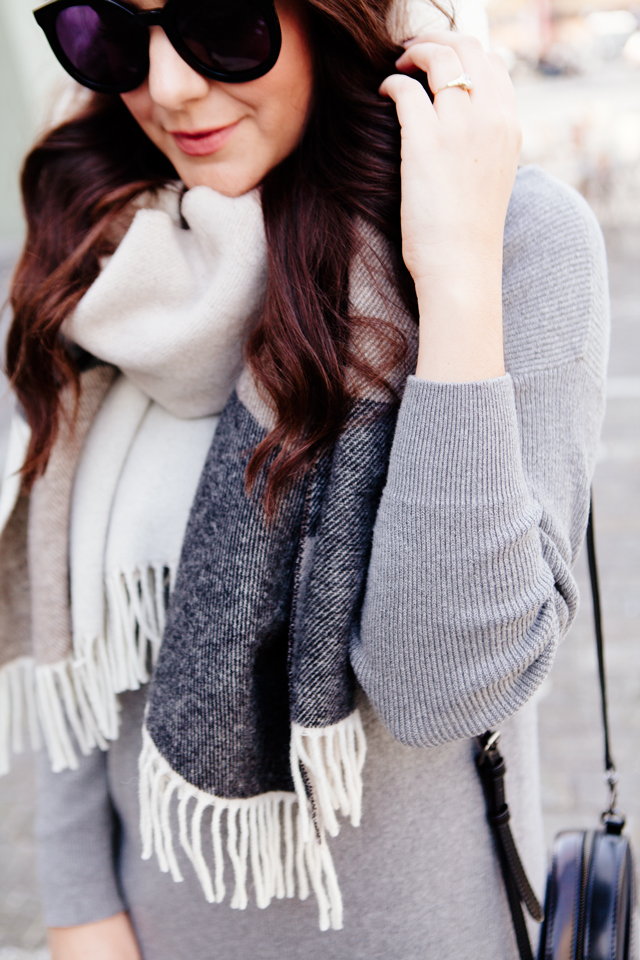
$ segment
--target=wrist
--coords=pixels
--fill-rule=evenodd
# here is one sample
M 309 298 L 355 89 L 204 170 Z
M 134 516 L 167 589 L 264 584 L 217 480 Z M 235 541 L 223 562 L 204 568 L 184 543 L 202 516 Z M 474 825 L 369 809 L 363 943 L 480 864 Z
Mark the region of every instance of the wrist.
M 501 346 L 487 341 L 460 349 L 453 354 L 446 346 L 425 342 L 421 339 L 415 373 L 416 378 L 443 383 L 466 383 L 500 378 L 506 374 Z
M 57 928 L 49 928 L 48 934 L 49 944 L 52 960 L 92 960 L 141 960 L 141 955 L 130 920 L 125 912 L 103 920 L 73 927 Z
M 502 246 L 487 246 L 484 250 L 479 250 L 477 244 L 466 248 L 462 245 L 443 245 L 438 248 L 437 255 L 430 255 L 427 263 L 423 262 L 418 266 L 411 265 L 410 269 L 416 289 L 418 300 L 427 302 L 435 296 L 440 298 L 454 295 L 459 301 L 472 300 L 478 296 L 501 296 L 503 256 Z
M 445 382 L 464 382 L 502 377 L 505 373 L 503 350 L 501 269 L 485 263 L 484 268 L 464 262 L 455 273 L 447 274 L 442 272 L 435 276 L 421 279 L 416 285 L 420 317 L 419 350 L 416 377 Z

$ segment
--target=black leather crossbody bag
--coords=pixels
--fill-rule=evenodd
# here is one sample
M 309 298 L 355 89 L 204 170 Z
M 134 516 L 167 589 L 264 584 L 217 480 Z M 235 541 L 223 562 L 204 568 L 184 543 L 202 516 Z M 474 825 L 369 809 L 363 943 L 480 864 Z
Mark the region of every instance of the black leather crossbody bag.
M 543 912 L 526 876 L 509 827 L 510 816 L 504 789 L 505 762 L 498 749 L 499 732 L 489 731 L 479 738 L 479 750 L 476 761 L 486 800 L 488 821 L 492 830 L 503 876 L 519 953 L 521 960 L 534 960 L 524 917 L 523 904 L 535 921 L 543 921 L 537 960 L 632 960 L 635 889 L 633 859 L 629 840 L 623 833 L 625 817 L 617 807 L 617 775 L 610 750 L 602 623 L 595 547 L 593 513 L 591 508 L 586 536 L 598 660 L 604 741 L 605 777 L 610 790 L 609 805 L 601 817 L 602 827 L 596 830 L 573 830 L 559 832 L 554 841 Z

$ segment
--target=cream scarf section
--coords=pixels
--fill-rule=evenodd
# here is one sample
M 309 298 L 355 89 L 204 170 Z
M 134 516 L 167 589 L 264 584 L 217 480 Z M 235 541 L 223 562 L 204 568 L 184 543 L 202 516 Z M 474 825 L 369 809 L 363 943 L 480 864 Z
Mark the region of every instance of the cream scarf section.
M 177 191 L 163 190 L 156 209 L 139 209 L 126 235 L 74 312 L 63 325 L 63 333 L 93 355 L 121 370 L 145 395 L 179 418 L 201 417 L 220 413 L 241 371 L 243 343 L 261 305 L 267 278 L 267 253 L 260 199 L 257 189 L 236 199 L 224 196 L 201 185 L 188 191 L 180 201 Z M 182 229 L 180 212 L 189 229 Z
M 261 206 L 257 190 L 238 198 L 227 198 L 204 186 L 187 191 L 180 204 L 177 192 L 164 190 L 155 209 L 140 209 L 116 251 L 64 327 L 64 333 L 90 353 L 120 370 L 88 433 L 75 476 L 70 515 L 70 579 L 73 646 L 76 664 L 87 673 L 87 693 L 96 723 L 92 731 L 78 724 L 74 732 L 82 751 L 118 737 L 118 714 L 114 695 L 147 682 L 162 640 L 167 602 L 174 582 L 189 512 L 218 419 L 241 370 L 243 343 L 263 300 L 266 282 L 266 247 Z
M 10 641 L 0 660 L 0 774 L 9 768 L 9 750 L 22 750 L 25 717 L 34 748 L 43 737 L 55 770 L 78 767 L 77 750 L 86 753 L 118 736 L 117 693 L 144 683 L 159 646 L 166 606 L 193 497 L 218 418 L 242 370 L 242 347 L 263 303 L 267 272 L 266 244 L 259 191 L 231 199 L 204 187 L 195 187 L 180 198 L 177 189 L 167 189 L 149 206 L 138 210 L 124 238 L 63 328 L 64 334 L 106 364 L 84 373 L 80 419 L 71 433 L 65 417 L 45 480 L 37 482 L 30 500 L 30 596 L 12 599 L 8 609 L 19 611 L 5 623 Z M 17 416 L 0 505 L 3 533 L 2 568 L 14 593 L 27 580 L 25 555 L 12 545 L 25 522 L 26 498 L 20 496 L 17 475 L 28 442 L 29 430 Z M 31 633 L 35 662 L 16 640 Z M 31 605 L 31 630 L 23 621 Z
M 87 437 L 76 471 L 70 514 L 70 577 L 73 644 L 78 660 L 103 667 L 92 673 L 93 706 L 101 736 L 94 736 L 100 747 L 118 736 L 118 714 L 112 694 L 135 689 L 149 680 L 149 671 L 157 657 L 164 631 L 166 606 L 174 584 L 189 513 L 219 416 L 179 419 L 146 396 L 127 376 L 118 376 L 98 412 Z

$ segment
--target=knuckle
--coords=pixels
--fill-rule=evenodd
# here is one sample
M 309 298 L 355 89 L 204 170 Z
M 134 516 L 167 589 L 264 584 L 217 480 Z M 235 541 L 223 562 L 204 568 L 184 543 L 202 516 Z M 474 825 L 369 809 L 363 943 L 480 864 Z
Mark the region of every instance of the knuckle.
M 393 92 L 404 100 L 414 99 L 424 93 L 424 89 L 418 80 L 405 75 L 397 75 L 393 77 Z
M 416 90 L 421 88 L 421 84 L 416 79 L 406 75 L 399 75 L 398 80 L 399 88 L 408 92 L 415 92 Z
M 457 39 L 457 43 L 461 46 L 466 48 L 471 51 L 482 52 L 484 51 L 483 45 L 477 37 L 464 35 L 466 36 L 461 36 Z
M 439 45 L 434 45 L 434 49 L 430 53 L 431 58 L 434 63 L 441 64 L 448 64 L 457 63 L 459 58 L 455 51 L 452 47 L 438 44 Z

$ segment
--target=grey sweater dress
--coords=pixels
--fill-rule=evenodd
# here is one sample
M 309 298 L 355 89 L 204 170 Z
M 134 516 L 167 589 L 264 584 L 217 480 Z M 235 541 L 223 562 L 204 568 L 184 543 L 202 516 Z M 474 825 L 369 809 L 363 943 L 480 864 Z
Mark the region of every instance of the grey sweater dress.
M 597 222 L 582 198 L 535 168 L 522 168 L 518 174 L 506 221 L 503 288 L 506 376 L 482 382 L 443 384 L 409 378 L 400 411 L 387 480 L 376 524 L 361 627 L 351 651 L 368 743 L 361 828 L 345 827 L 331 845 L 344 902 L 344 930 L 320 933 L 314 899 L 274 901 L 266 910 L 207 904 L 191 870 L 178 885 L 152 861 L 141 861 L 138 828 L 137 771 L 145 690 L 121 695 L 121 734 L 109 751 L 82 758 L 79 770 L 52 774 L 42 758 L 37 829 L 45 920 L 50 927 L 85 924 L 128 910 L 145 960 L 380 960 L 516 960 L 517 951 L 473 761 L 473 736 L 493 724 L 501 724 L 514 832 L 532 880 L 542 896 L 545 870 L 538 768 L 535 693 L 551 665 L 557 645 L 575 614 L 578 598 L 571 567 L 581 546 L 603 409 L 608 332 L 608 299 L 604 248 Z

